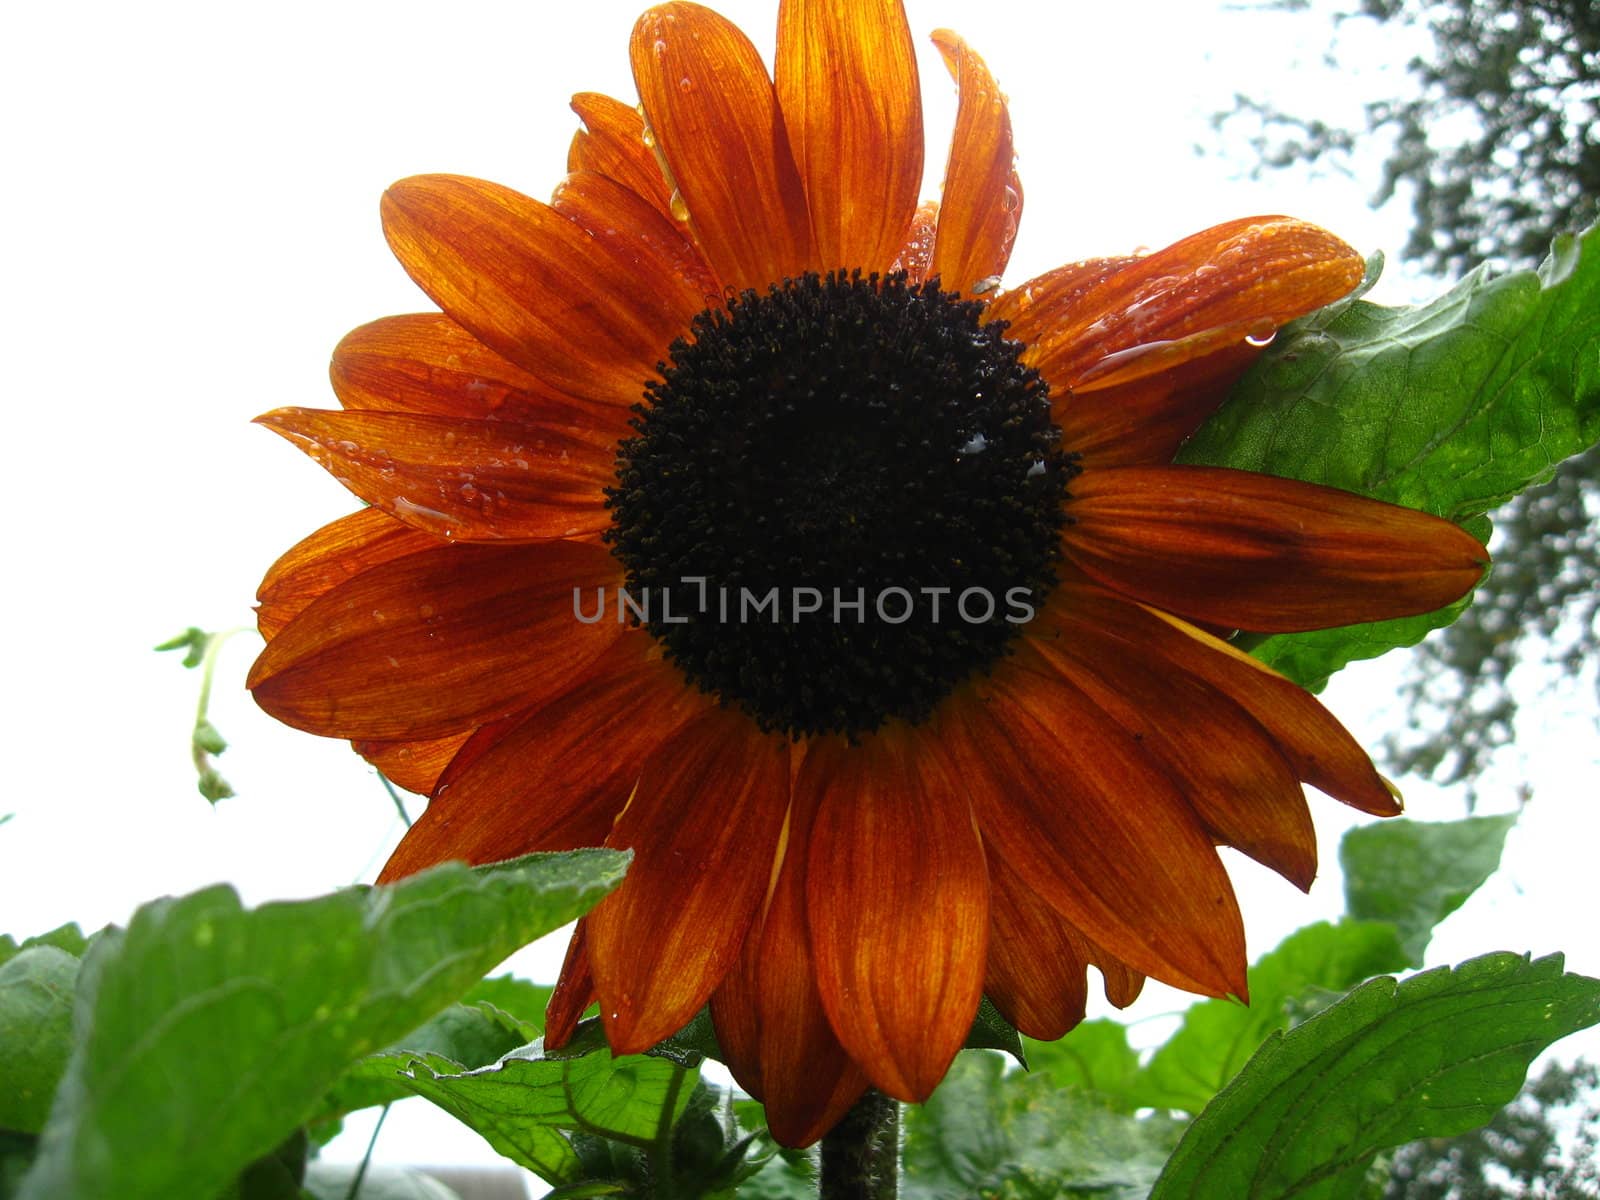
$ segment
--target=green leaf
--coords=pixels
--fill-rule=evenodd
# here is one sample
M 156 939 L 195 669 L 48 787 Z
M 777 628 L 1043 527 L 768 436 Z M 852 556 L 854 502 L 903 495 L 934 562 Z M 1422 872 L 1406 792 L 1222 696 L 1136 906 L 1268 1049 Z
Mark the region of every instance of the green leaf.
M 71 1047 L 73 997 L 80 964 L 77 958 L 51 945 L 35 945 L 0 965 L 0 1064 L 4 1064 L 5 1085 L 0 1088 L 0 1129 L 29 1133 L 38 1133 L 44 1126 L 57 1085 L 66 1066 Z
M 1181 1124 L 1164 1117 L 1137 1118 L 1102 1107 L 1077 1091 L 1053 1089 L 1047 1077 L 1006 1070 L 1005 1060 L 993 1052 L 976 1051 L 959 1054 L 948 1075 L 925 1104 L 904 1109 L 903 1177 L 900 1192 L 902 1200 L 968 1200 L 976 1196 L 1005 1200 L 1052 1200 L 1057 1197 L 1102 1197 L 1108 1200 L 1142 1200 L 1181 1130 Z
M 464 1002 L 470 1004 L 485 1004 L 491 1006 L 519 1028 L 523 1034 L 522 1043 L 530 1042 L 543 1035 L 546 1009 L 554 986 L 536 983 L 508 974 L 483 979 L 464 997 Z
M 1420 967 L 1434 927 L 1463 903 L 1499 866 L 1505 838 L 1517 819 L 1513 814 L 1433 823 L 1401 819 L 1351 829 L 1341 842 L 1339 855 L 1344 878 L 1347 911 L 1357 919 L 1388 922 L 1397 927 L 1408 964 Z
M 36 1151 L 37 1138 L 30 1135 L 16 1134 L 0 1130 L 0 1200 L 8 1200 L 17 1195 L 22 1179 L 31 1165 Z
M 9 935 L 0 935 L 0 963 L 4 963 L 21 951 L 38 946 L 52 946 L 81 959 L 96 935 L 86 937 L 76 923 L 68 923 L 42 934 L 28 937 L 19 944 Z
M 382 889 L 350 889 L 312 900 L 244 908 L 231 888 L 218 887 L 141 906 L 126 930 L 103 933 L 84 960 L 79 986 L 75 1047 L 22 1195 L 27 1200 L 74 1200 L 115 1195 L 120 1200 L 211 1200 L 249 1163 L 269 1152 L 314 1111 L 319 1099 L 352 1060 L 394 1040 L 461 995 L 508 953 L 579 915 L 620 878 L 628 856 L 606 850 L 530 857 L 496 870 L 473 871 L 452 863 Z
M 1136 1090 L 1138 1104 L 1199 1113 L 1251 1057 L 1264 1039 L 1318 1009 L 1356 983 L 1407 965 L 1394 928 L 1386 924 L 1344 921 L 1337 925 L 1319 923 L 1297 930 L 1250 968 L 1248 978 L 1251 1001 L 1249 1007 L 1230 1000 L 1205 1000 L 1190 1006 L 1179 1029 L 1152 1057 Z
M 1129 1046 L 1126 1026 L 1114 1020 L 1098 1019 L 1081 1023 L 1064 1037 L 1054 1042 L 1042 1042 L 1028 1038 L 1025 1044 L 1029 1064 L 1034 1074 L 1048 1077 L 1057 1088 L 1073 1088 L 1090 1093 L 1107 1106 L 1121 1112 L 1132 1112 L 1146 1103 L 1139 1094 L 1140 1067 L 1138 1054 Z
M 988 996 L 984 994 L 965 1043 L 965 1048 L 1000 1050 L 1010 1055 L 1021 1065 L 1026 1067 L 1028 1062 L 1021 1035 L 992 1003 Z
M 1373 980 L 1294 1030 L 1270 1037 L 1240 1074 L 1193 1123 L 1150 1196 L 1152 1200 L 1186 1200 L 1200 1196 L 1333 1200 L 1353 1195 L 1377 1151 L 1419 1138 L 1450 1136 L 1482 1124 L 1518 1092 L 1531 1059 L 1554 1040 L 1600 1021 L 1600 981 L 1563 973 L 1560 955 L 1531 962 L 1524 956 L 1494 954 L 1397 982 L 1391 978 Z
M 547 1057 L 538 1042 L 490 1066 L 472 1072 L 438 1055 L 414 1056 L 391 1054 L 365 1060 L 359 1069 L 366 1072 L 388 1071 L 401 1079 L 408 1090 L 429 1099 L 481 1134 L 496 1150 L 553 1183 L 575 1183 L 580 1170 L 577 1156 L 561 1130 L 572 1130 L 640 1147 L 653 1146 L 668 1133 L 689 1102 L 694 1076 L 669 1059 L 650 1055 L 613 1056 L 603 1048 L 575 1057 Z
M 1493 278 L 1476 271 L 1442 297 L 1417 308 L 1384 308 L 1359 299 L 1342 302 L 1290 325 L 1178 457 L 1180 461 L 1236 467 L 1335 486 L 1440 515 L 1487 537 L 1483 514 L 1529 486 L 1550 479 L 1556 465 L 1600 440 L 1600 225 L 1575 240 L 1559 240 L 1543 270 Z M 1266 638 L 1252 652 L 1313 690 L 1347 662 L 1418 642 L 1429 630 L 1450 622 L 1458 608 L 1401 620 Z

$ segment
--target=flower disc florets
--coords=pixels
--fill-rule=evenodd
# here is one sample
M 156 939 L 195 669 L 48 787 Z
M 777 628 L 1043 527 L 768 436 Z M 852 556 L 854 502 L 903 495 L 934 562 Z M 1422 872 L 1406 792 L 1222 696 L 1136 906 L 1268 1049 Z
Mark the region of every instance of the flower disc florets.
M 864 278 L 858 274 L 791 279 L 761 295 L 750 291 L 694 319 L 691 338 L 676 341 L 620 449 L 609 539 L 624 567 L 634 611 L 692 683 L 748 712 L 763 727 L 800 735 L 869 732 L 893 717 L 919 722 L 957 683 L 994 664 L 1052 587 L 1067 482 L 1077 472 L 1051 420 L 1047 387 L 998 323 L 982 323 L 983 306 L 898 275 Z

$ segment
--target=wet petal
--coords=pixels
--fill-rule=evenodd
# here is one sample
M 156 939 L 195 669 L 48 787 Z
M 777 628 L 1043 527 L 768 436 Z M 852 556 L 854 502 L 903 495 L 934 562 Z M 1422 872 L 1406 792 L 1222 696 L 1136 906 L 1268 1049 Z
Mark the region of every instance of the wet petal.
M 466 419 L 501 419 L 593 430 L 614 441 L 628 435 L 628 409 L 616 403 L 597 403 L 561 393 L 539 378 L 496 354 L 461 326 L 438 312 L 382 318 L 352 331 L 335 347 L 329 375 L 335 393 L 345 409 L 396 411 Z
M 917 210 L 905 240 L 893 265 L 893 270 L 906 272 L 911 284 L 921 283 L 926 279 L 930 269 L 937 232 L 939 207 L 938 202 L 924 202 Z
M 685 685 L 677 669 L 665 663 L 647 633 L 631 628 L 591 665 L 573 688 L 542 705 L 530 709 L 504 728 L 487 731 L 482 746 L 473 745 L 443 772 L 433 799 L 384 868 L 382 880 L 398 878 L 451 858 L 475 864 L 499 861 L 538 851 L 558 851 L 603 844 L 639 779 L 645 763 L 707 700 Z
M 644 142 L 644 119 L 634 107 L 612 97 L 597 93 L 580 93 L 572 97 L 571 106 L 584 125 L 575 135 L 569 149 L 567 168 L 570 173 L 589 171 L 600 173 L 620 183 L 647 201 L 664 216 L 670 217 L 671 188 L 660 171 L 653 149 Z
M 1316 875 L 1317 853 L 1315 834 L 1297 776 L 1267 731 L 1227 695 L 1172 665 L 1159 654 L 1137 649 L 1101 630 L 1090 615 L 1073 604 L 1074 593 L 1062 589 L 1030 632 L 1032 644 L 1102 710 L 1141 741 L 1167 772 L 1213 838 L 1234 847 L 1281 874 L 1305 891 Z
M 646 762 L 634 797 L 617 821 L 607 845 L 635 850 L 635 859 L 622 885 L 601 901 L 588 917 L 591 958 L 608 1039 L 616 1053 L 638 1053 L 678 1030 L 702 1007 L 733 965 L 767 889 L 789 793 L 788 742 L 778 735 L 760 735 L 748 717 L 735 710 L 712 709 L 684 728 Z
M 1196 816 L 1145 748 L 1024 643 L 991 678 L 942 708 L 933 729 L 971 790 L 986 841 L 1032 889 L 1089 939 L 1140 971 L 1201 994 L 1242 993 L 1246 981 L 1242 924 L 1227 876 Z
M 431 793 L 440 776 L 472 734 L 467 731 L 442 738 L 420 741 L 360 741 L 353 743 L 353 748 L 394 784 L 418 795 L 427 795 Z
M 737 26 L 710 10 L 691 3 L 668 3 L 648 10 L 636 23 L 630 47 L 634 76 L 656 145 L 686 208 L 697 240 L 718 277 L 736 289 L 754 288 L 761 291 L 814 265 L 807 205 L 775 91 L 757 51 Z
M 1126 353 L 1142 345 L 1169 342 L 1230 325 L 1264 339 L 1285 322 L 1338 300 L 1361 282 L 1365 263 L 1348 245 L 1319 227 L 1287 217 L 1266 216 L 1235 220 L 1213 227 L 1142 258 L 1101 261 L 1121 264 L 1108 272 L 1068 270 L 1059 280 L 1047 275 L 1026 285 L 1014 290 L 996 316 L 1012 321 L 1011 336 L 1031 346 L 1026 359 L 1058 389 L 1074 388 L 1107 357 Z
M 384 196 L 382 214 L 390 246 L 411 277 L 448 315 L 505 358 L 566 393 L 624 405 L 636 403 L 666 348 L 705 304 L 697 283 L 680 276 L 643 242 L 622 253 L 616 243 L 599 241 L 550 207 L 504 187 L 473 179 L 443 175 L 414 177 L 395 184 Z
M 264 639 L 271 641 L 286 624 L 316 600 L 343 583 L 377 565 L 441 546 L 440 539 L 411 528 L 379 509 L 369 508 L 329 523 L 287 551 L 269 569 L 258 590 L 257 625 Z
M 807 909 L 818 983 L 830 1021 L 842 1044 L 880 1090 L 902 1099 L 919 1102 L 932 1092 L 965 1039 L 981 997 L 988 928 L 988 885 L 983 853 L 965 789 L 946 772 L 932 742 L 893 728 L 874 733 L 854 747 L 835 737 L 811 743 L 795 787 L 819 804 L 808 860 Z
M 1008 262 L 1020 217 L 1021 192 L 1014 168 L 1014 148 L 1007 102 L 982 59 L 955 33 L 939 29 L 932 37 L 960 90 L 957 117 L 944 182 L 931 273 L 940 277 L 942 289 L 971 297 L 976 285 L 992 290 Z
M 289 725 L 327 736 L 379 740 L 421 740 L 447 736 L 521 711 L 568 688 L 618 635 L 619 626 L 609 622 L 583 624 L 574 617 L 574 590 L 619 585 L 617 563 L 601 546 L 556 541 L 519 546 L 448 545 L 373 566 L 314 601 L 276 635 L 255 663 L 246 682 L 263 708 Z
M 1457 526 L 1440 518 L 1323 486 L 1242 471 L 1199 467 L 1127 467 L 1088 471 L 1073 483 L 1070 510 L 1075 522 L 1064 531 L 1063 544 L 1073 562 L 1095 580 L 1142 601 L 1197 620 L 1267 633 L 1317 629 L 1430 612 L 1461 597 L 1478 581 L 1488 560 L 1484 547 Z
M 885 273 L 894 262 L 916 209 L 923 171 L 923 136 L 919 83 L 913 43 L 901 0 L 783 0 L 779 12 L 775 74 L 778 99 L 808 203 L 818 262 L 823 268 Z
M 256 419 L 306 452 L 356 495 L 422 532 L 453 541 L 524 541 L 597 535 L 611 523 L 603 490 L 613 483 L 614 447 L 591 435 L 507 421 L 482 421 L 393 412 L 280 409 Z
M 722 287 L 699 251 L 677 222 L 655 210 L 646 200 L 622 184 L 594 172 L 570 173 L 555 191 L 551 206 L 589 231 L 598 240 L 610 242 L 619 255 L 636 254 L 641 246 L 648 247 L 654 259 L 667 264 L 671 272 L 690 282 L 699 291 L 705 308 L 722 304 Z

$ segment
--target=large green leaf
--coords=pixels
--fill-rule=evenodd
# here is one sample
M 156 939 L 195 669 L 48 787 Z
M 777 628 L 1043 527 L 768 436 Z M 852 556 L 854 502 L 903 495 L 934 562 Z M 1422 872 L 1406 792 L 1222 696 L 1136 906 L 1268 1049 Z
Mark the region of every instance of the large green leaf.
M 1463 903 L 1498 868 L 1506 836 L 1516 821 L 1514 814 L 1432 823 L 1396 820 L 1354 828 L 1343 837 L 1339 850 L 1348 913 L 1356 919 L 1388 922 L 1398 928 L 1409 965 L 1420 966 L 1434 927 Z
M 1519 1092 L 1528 1065 L 1545 1045 L 1600 1020 L 1600 981 L 1563 973 L 1560 955 L 1533 961 L 1511 954 L 1494 954 L 1397 982 L 1391 978 L 1373 980 L 1287 1034 L 1274 1034 L 1190 1127 L 1151 1194 L 1151 1200 L 1183 1200 L 1211 1196 L 1255 1200 L 1339 1200 L 1356 1195 L 1370 1161 L 1378 1151 L 1419 1138 L 1453 1135 L 1482 1124 Z
M 1385 308 L 1357 299 L 1332 306 L 1287 327 L 1222 408 L 1183 449 L 1180 461 L 1236 467 L 1323 483 L 1445 516 L 1486 537 L 1485 513 L 1528 486 L 1548 479 L 1557 464 L 1600 440 L 1600 225 L 1578 238 L 1561 238 L 1542 270 L 1491 278 L 1480 270 L 1435 301 L 1415 308 Z M 1414 643 L 1456 614 L 1451 608 L 1421 617 L 1264 639 L 1253 652 L 1312 689 L 1348 662 Z
M 1138 1104 L 1197 1113 L 1232 1079 L 1271 1032 L 1288 1028 L 1295 1020 L 1319 1008 L 1356 983 L 1408 965 L 1392 925 L 1344 921 L 1336 925 L 1319 923 L 1297 930 L 1250 968 L 1248 978 L 1251 1001 L 1248 1006 L 1224 999 L 1200 1001 L 1189 1008 L 1177 1033 L 1155 1052 L 1138 1083 L 1136 1094 Z
M 126 930 L 104 933 L 85 958 L 79 982 L 76 1045 L 22 1194 L 25 1200 L 74 1200 L 113 1196 L 121 1200 L 212 1200 L 247 1164 L 268 1153 L 315 1110 L 318 1100 L 351 1061 L 397 1038 L 463 994 L 508 953 L 581 914 L 620 879 L 627 857 L 607 850 L 533 857 L 489 871 L 446 865 L 384 889 L 351 889 L 313 900 L 245 908 L 230 888 L 218 887 L 141 906 Z
M 80 965 L 78 959 L 51 944 L 32 946 L 0 964 L 0 1066 L 5 1082 L 0 1088 L 0 1129 L 35 1134 L 42 1129 L 71 1048 L 73 994 Z
M 1107 1200 L 1142 1200 L 1181 1130 L 1181 1124 L 1159 1116 L 1142 1119 L 1108 1109 L 1079 1091 L 1053 1088 L 1048 1077 L 1006 1070 L 1005 1060 L 992 1051 L 967 1051 L 958 1056 L 948 1075 L 925 1104 L 904 1109 L 902 1200 L 969 1200 L 976 1195 L 1001 1200 L 1052 1200 L 1069 1197 L 1101 1197 Z

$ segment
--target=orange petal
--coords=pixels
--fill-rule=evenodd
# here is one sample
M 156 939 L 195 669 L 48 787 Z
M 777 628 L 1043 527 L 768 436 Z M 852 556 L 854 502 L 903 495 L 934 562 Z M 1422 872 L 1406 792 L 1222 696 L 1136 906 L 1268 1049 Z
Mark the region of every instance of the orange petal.
M 401 523 L 379 509 L 367 508 L 328 524 L 292 547 L 271 566 L 258 590 L 258 627 L 264 639 L 272 640 L 285 625 L 316 600 L 348 580 L 377 565 L 441 546 L 440 540 Z
M 825 1134 L 867 1089 L 869 1079 L 845 1051 L 830 1024 L 818 985 L 806 918 L 806 876 L 817 797 L 800 794 L 791 807 L 781 865 L 760 927 L 749 938 L 758 948 L 749 974 L 755 979 L 758 1005 L 760 1076 L 769 1127 L 777 1141 L 788 1146 L 807 1146 Z
M 986 840 L 1030 888 L 1092 941 L 1140 971 L 1200 994 L 1244 993 L 1245 963 L 1242 924 L 1229 881 L 1198 819 L 1145 748 L 1068 680 L 1042 662 L 1026 640 L 992 677 L 943 706 L 933 728 L 970 789 Z
M 1087 1000 L 1087 945 L 1068 923 L 1025 885 L 1002 857 L 991 852 L 987 860 L 991 885 L 991 935 L 984 991 L 1004 1016 L 1025 1035 L 1042 1040 L 1057 1040 L 1084 1019 Z
M 1131 647 L 1102 630 L 1072 603 L 1073 593 L 1060 589 L 1030 634 L 1038 651 L 1147 748 L 1169 774 L 1214 839 L 1237 848 L 1307 891 L 1316 874 L 1317 850 L 1315 834 L 1298 778 L 1270 735 L 1245 710 L 1222 693 L 1155 654 Z
M 1020 218 L 1021 190 L 1015 173 L 1012 131 L 1006 100 L 982 59 L 955 33 L 939 29 L 932 36 L 960 90 L 957 116 L 944 182 L 931 273 L 940 277 L 942 289 L 970 298 L 976 286 L 986 291 L 994 287 L 1008 262 Z
M 594 430 L 613 442 L 628 435 L 628 409 L 616 404 L 599 404 L 569 396 L 493 352 L 465 329 L 438 312 L 382 318 L 352 331 L 336 346 L 330 366 L 330 380 L 341 405 L 347 409 L 398 411 L 466 419 L 503 419 Z
M 657 146 L 686 207 L 693 230 L 714 271 L 729 287 L 763 289 L 814 266 L 806 199 L 775 92 L 757 51 L 738 28 L 717 13 L 693 3 L 669 3 L 647 10 L 635 25 L 630 48 L 634 77 Z
M 710 1008 L 722 1059 L 740 1086 L 753 1098 L 762 1101 L 764 1093 L 761 1080 L 759 994 L 755 971 L 759 959 L 760 923 L 759 917 L 744 940 L 740 957 L 710 998 Z
M 634 797 L 618 819 L 607 845 L 635 849 L 636 857 L 624 882 L 589 914 L 590 953 L 610 1046 L 618 1053 L 638 1053 L 678 1030 L 704 1005 L 733 964 L 767 889 L 789 793 L 788 741 L 777 735 L 760 735 L 749 718 L 737 710 L 713 708 L 682 729 L 646 762 Z
M 637 402 L 666 349 L 705 305 L 697 282 L 684 278 L 642 241 L 625 254 L 614 243 L 599 241 L 548 206 L 499 185 L 456 176 L 419 176 L 396 183 L 383 197 L 384 231 L 396 256 L 414 280 L 445 312 L 495 351 L 561 391 L 625 406 Z
M 891 727 L 871 735 L 856 747 L 833 737 L 811 743 L 796 783 L 797 794 L 809 794 L 819 804 L 807 864 L 807 910 L 818 984 L 831 1023 L 842 1044 L 880 1090 L 903 1100 L 920 1101 L 933 1091 L 966 1038 L 981 998 L 989 919 L 989 891 L 983 852 L 964 787 L 947 771 L 932 741 Z
M 1186 352 L 1204 341 L 1215 346 L 1203 356 L 1167 365 L 1160 373 L 1085 393 L 1075 392 L 1055 408 L 1064 448 L 1077 452 L 1094 467 L 1169 464 L 1181 446 L 1224 401 L 1233 386 L 1262 351 L 1243 338 L 1246 334 L 1237 326 L 1232 326 L 1169 344 Z
M 505 728 L 485 731 L 483 746 L 472 746 L 444 771 L 427 810 L 408 832 L 379 877 L 385 882 L 451 859 L 475 864 L 498 861 L 537 851 L 558 851 L 603 844 L 637 784 L 645 762 L 707 701 L 685 684 L 677 669 L 663 662 L 652 638 L 639 630 L 628 630 L 590 666 L 571 690 L 525 713 Z
M 1147 976 L 1133 970 L 1110 955 L 1091 947 L 1091 961 L 1101 971 L 1106 998 L 1115 1008 L 1124 1009 L 1135 1003 L 1142 991 Z
M 431 793 L 440 776 L 472 734 L 467 731 L 442 738 L 420 741 L 360 741 L 353 743 L 353 748 L 394 784 L 418 795 L 427 795 Z
M 584 125 L 575 135 L 569 150 L 567 168 L 569 172 L 593 171 L 611 178 L 645 199 L 662 215 L 670 217 L 671 188 L 661 173 L 652 149 L 644 140 L 645 128 L 643 118 L 633 106 L 600 93 L 580 93 L 572 97 L 571 106 Z
M 303 450 L 355 494 L 408 525 L 439 538 L 464 542 L 520 541 L 597 535 L 611 524 L 603 490 L 612 484 L 615 447 L 590 434 L 507 421 L 486 421 L 396 412 L 320 410 L 285 408 L 256 419 Z
M 929 201 L 920 205 L 915 214 L 905 240 L 893 265 L 893 270 L 906 272 L 910 283 L 915 284 L 925 281 L 929 272 L 937 233 L 939 206 L 937 202 Z
M 924 144 L 919 85 L 914 46 L 901 0 L 783 0 L 779 10 L 775 72 L 776 92 L 809 207 L 817 259 L 824 268 L 884 273 L 892 266 L 916 210 L 923 171 Z
M 673 272 L 690 281 L 700 292 L 704 308 L 722 304 L 722 287 L 697 248 L 685 235 L 680 225 L 655 209 L 647 200 L 621 183 L 591 171 L 570 174 L 557 188 L 551 202 L 554 208 L 586 229 L 596 239 L 609 242 L 620 256 L 637 252 L 640 245 L 647 246 L 656 259 L 669 263 Z
M 1101 360 L 1145 344 L 1170 341 L 1228 325 L 1265 339 L 1277 326 L 1337 300 L 1359 284 L 1365 269 L 1360 254 L 1320 227 L 1287 217 L 1265 216 L 1233 220 L 1198 233 L 1150 255 L 1121 261 L 1122 266 L 1082 288 L 1036 287 L 1032 304 L 1026 303 L 1028 284 L 1012 293 L 1013 307 L 1000 314 L 1013 321 L 1010 335 L 1032 346 L 1028 359 L 1057 388 L 1075 387 Z
M 1263 663 L 1176 617 L 1104 598 L 1098 602 L 1094 618 L 1101 627 L 1203 679 L 1241 705 L 1273 736 L 1300 779 L 1342 802 L 1375 816 L 1396 816 L 1402 809 L 1357 742 L 1316 698 Z
M 1075 482 L 1063 544 L 1072 562 L 1097 581 L 1141 600 L 1193 619 L 1264 632 L 1311 630 L 1430 612 L 1461 597 L 1477 583 L 1489 558 L 1481 545 L 1457 526 L 1437 517 L 1327 487 L 1250 472 L 1204 467 L 1124 467 L 1088 471 Z
M 513 714 L 567 689 L 618 635 L 619 626 L 609 620 L 585 625 L 574 617 L 574 590 L 618 585 L 618 566 L 605 549 L 583 543 L 556 541 L 519 546 L 448 545 L 373 566 L 316 600 L 277 634 L 253 665 L 247 683 L 264 709 L 289 725 L 327 736 L 379 740 L 423 740 L 446 736 Z
M 548 1049 L 559 1049 L 570 1041 L 584 1012 L 596 999 L 587 948 L 586 918 L 580 918 L 570 939 L 558 980 L 547 1005 L 543 1042 Z

